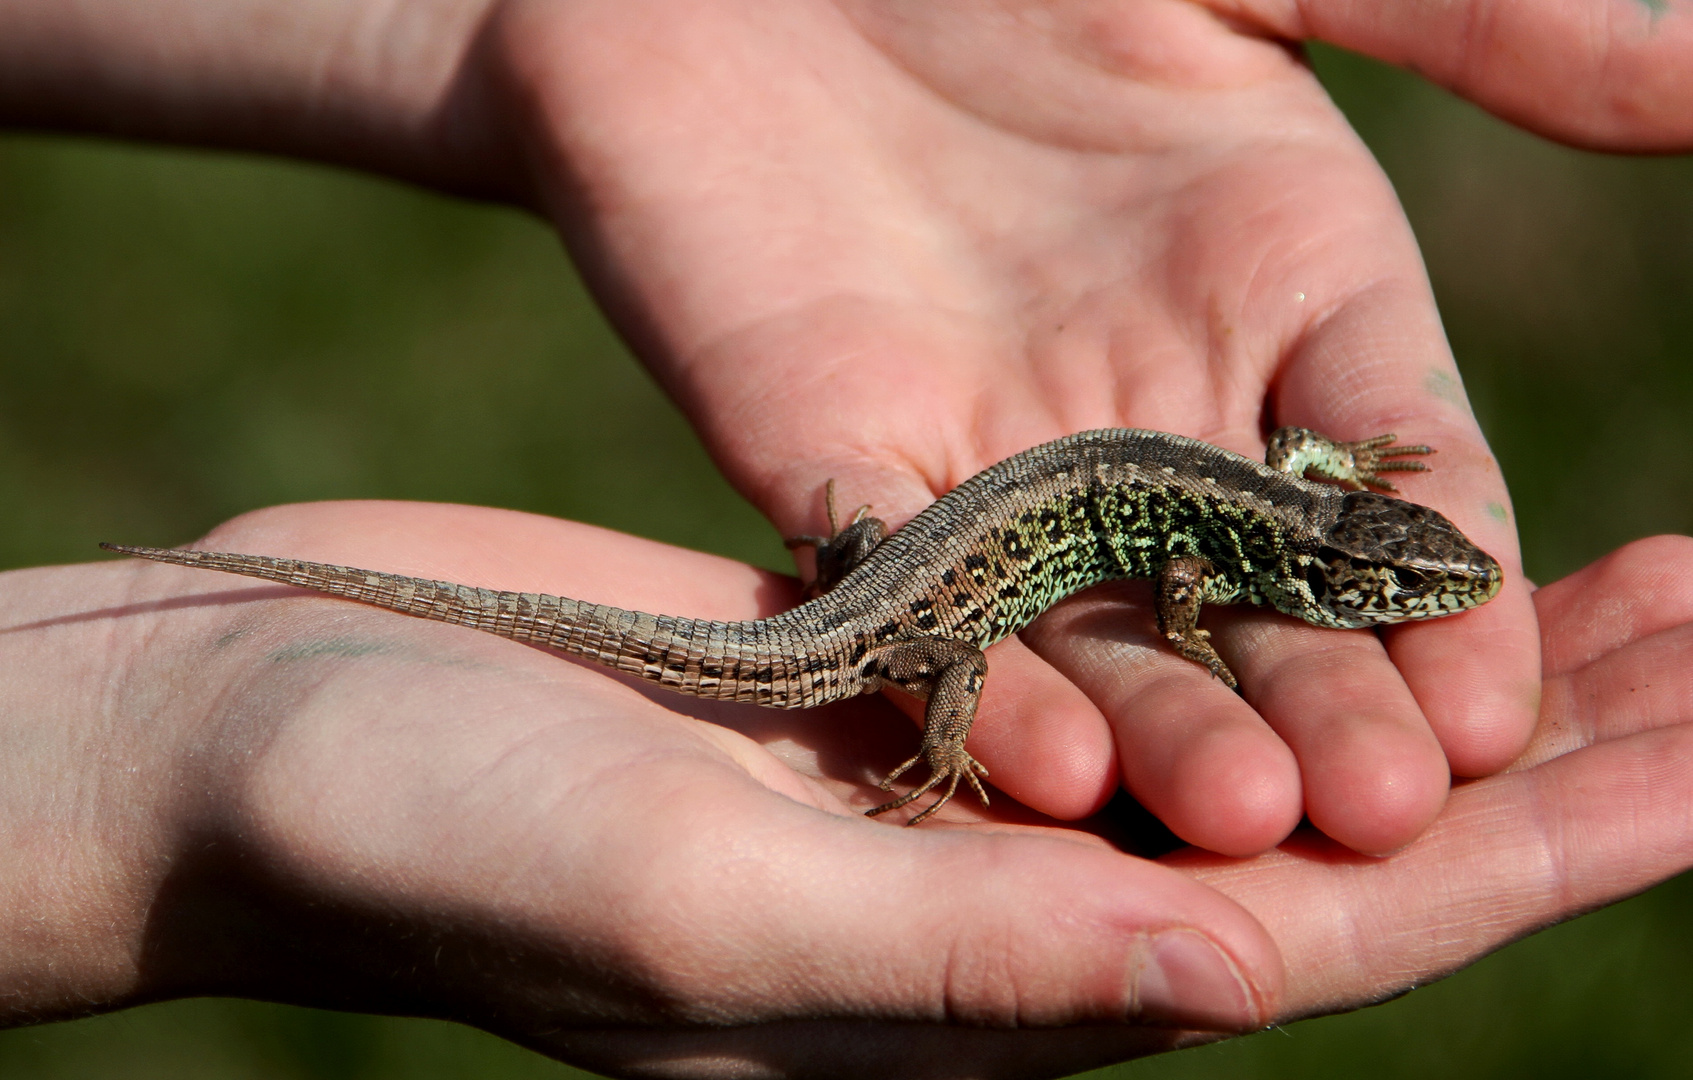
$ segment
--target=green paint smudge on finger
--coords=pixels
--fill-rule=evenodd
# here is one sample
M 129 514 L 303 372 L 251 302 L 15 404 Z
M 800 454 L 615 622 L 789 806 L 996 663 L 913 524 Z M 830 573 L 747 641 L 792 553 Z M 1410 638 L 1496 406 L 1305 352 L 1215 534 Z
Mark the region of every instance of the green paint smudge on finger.
M 1469 404 L 1461 383 L 1455 372 L 1448 369 L 1433 368 L 1424 380 L 1424 389 L 1437 397 L 1461 408 L 1468 412 Z

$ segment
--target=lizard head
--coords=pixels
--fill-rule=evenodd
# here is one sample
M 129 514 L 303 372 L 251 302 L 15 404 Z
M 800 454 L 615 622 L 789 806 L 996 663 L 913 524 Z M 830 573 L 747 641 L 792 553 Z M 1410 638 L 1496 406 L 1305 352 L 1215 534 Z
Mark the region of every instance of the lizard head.
M 1344 497 L 1341 510 L 1314 557 L 1308 557 L 1303 576 L 1314 612 L 1295 612 L 1310 621 L 1337 627 L 1356 627 L 1440 617 L 1484 604 L 1498 593 L 1504 576 L 1498 562 L 1477 547 L 1445 517 L 1430 508 L 1369 492 L 1352 492 Z

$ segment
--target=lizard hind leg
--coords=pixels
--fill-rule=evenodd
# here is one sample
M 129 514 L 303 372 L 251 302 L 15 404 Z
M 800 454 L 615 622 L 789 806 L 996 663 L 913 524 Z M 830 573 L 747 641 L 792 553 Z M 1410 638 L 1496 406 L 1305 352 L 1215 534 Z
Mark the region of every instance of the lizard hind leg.
M 1266 462 L 1270 467 L 1299 476 L 1316 476 L 1354 490 L 1372 487 L 1391 492 L 1398 490 L 1380 474 L 1395 471 L 1429 471 L 1425 462 L 1392 460 L 1408 456 L 1425 456 L 1435 452 L 1431 447 L 1424 445 L 1393 446 L 1397 436 L 1388 434 L 1351 442 L 1336 441 L 1311 430 L 1285 426 L 1274 432 L 1269 440 Z
M 965 750 L 965 742 L 973 722 L 988 666 L 980 649 L 954 638 L 931 637 L 900 642 L 886 648 L 876 662 L 876 676 L 927 700 L 923 739 L 918 753 L 896 768 L 878 785 L 891 791 L 894 780 L 921 761 L 929 765 L 930 775 L 924 783 L 901 797 L 865 812 L 871 817 L 906 806 L 944 784 L 941 795 L 907 822 L 907 826 L 921 823 L 950 801 L 962 780 L 968 781 L 985 806 L 990 799 L 979 778 L 989 772 Z
M 869 505 L 860 506 L 844 529 L 839 527 L 835 501 L 835 483 L 832 478 L 826 486 L 826 507 L 830 531 L 828 536 L 805 535 L 788 538 L 784 542 L 790 550 L 807 545 L 815 549 L 816 577 L 806 585 L 806 596 L 815 598 L 829 591 L 870 555 L 889 536 L 886 524 L 881 519 L 868 515 Z

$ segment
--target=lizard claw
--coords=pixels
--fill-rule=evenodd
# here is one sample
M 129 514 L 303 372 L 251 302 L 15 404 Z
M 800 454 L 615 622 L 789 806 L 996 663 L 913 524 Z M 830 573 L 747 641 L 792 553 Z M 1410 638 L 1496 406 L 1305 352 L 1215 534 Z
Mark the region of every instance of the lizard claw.
M 977 776 L 989 776 L 989 771 L 969 754 L 959 750 L 947 753 L 940 762 L 931 761 L 931 775 L 923 784 L 902 796 L 865 812 L 865 816 L 874 817 L 886 812 L 904 807 L 945 783 L 945 789 L 934 802 L 917 813 L 905 825 L 916 826 L 931 816 L 953 798 L 961 779 L 967 780 L 985 806 L 990 804 L 989 796 Z M 892 790 L 893 781 L 927 755 L 918 755 L 901 764 L 877 785 L 884 790 Z

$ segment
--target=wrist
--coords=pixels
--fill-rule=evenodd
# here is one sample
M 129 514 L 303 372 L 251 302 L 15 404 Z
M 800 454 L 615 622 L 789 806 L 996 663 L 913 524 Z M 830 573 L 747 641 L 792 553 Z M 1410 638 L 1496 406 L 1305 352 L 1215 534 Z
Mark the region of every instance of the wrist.
M 57 0 L 0 0 L 0 123 L 303 156 L 383 172 L 417 182 L 483 195 L 510 195 L 521 187 L 486 85 L 476 41 L 494 0 L 416 0 L 373 6 L 346 0 L 120 0 L 97 4 L 68 4 Z
M 138 701 L 134 673 L 119 659 L 138 645 L 131 620 L 100 617 L 134 602 L 111 567 L 77 565 L 0 574 L 0 600 L 8 614 L 6 633 L 0 634 L 0 1026 L 75 1016 L 122 1005 L 140 991 L 147 918 L 168 863 L 174 752 L 182 742 L 169 692 Z

